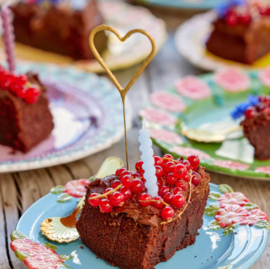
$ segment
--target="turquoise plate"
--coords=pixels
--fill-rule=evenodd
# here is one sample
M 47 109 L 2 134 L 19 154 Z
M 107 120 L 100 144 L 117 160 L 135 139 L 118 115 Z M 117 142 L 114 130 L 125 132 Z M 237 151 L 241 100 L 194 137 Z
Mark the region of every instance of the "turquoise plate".
M 259 221 L 255 226 L 242 225 L 238 225 L 237 221 L 242 220 L 240 215 L 236 214 L 233 219 L 236 222 L 224 229 L 215 221 L 214 216 L 218 211 L 221 200 L 231 203 L 230 196 L 237 195 L 237 200 L 241 202 L 241 200 L 244 196 L 240 193 L 233 193 L 233 190 L 227 185 L 219 185 L 211 184 L 211 191 L 207 205 L 206 214 L 203 219 L 203 225 L 200 230 L 195 244 L 177 252 L 169 261 L 160 263 L 156 267 L 157 269 L 168 268 L 172 268 L 182 269 L 186 268 L 193 269 L 228 269 L 239 268 L 244 269 L 249 268 L 257 261 L 264 251 L 267 245 L 269 234 L 269 223 L 265 221 Z M 95 255 L 88 248 L 84 246 L 80 240 L 67 244 L 60 244 L 48 241 L 41 233 L 39 229 L 42 221 L 50 217 L 63 216 L 70 214 L 78 201 L 74 198 L 66 203 L 57 203 L 58 195 L 50 193 L 31 206 L 24 214 L 21 218 L 17 226 L 17 230 L 24 234 L 31 240 L 42 243 L 51 243 L 56 245 L 58 254 L 72 255 L 72 259 L 64 263 L 74 269 L 85 268 L 98 268 L 100 269 L 111 268 L 111 266 L 101 259 L 97 259 Z M 241 210 L 247 212 L 254 212 L 250 209 L 256 208 L 256 205 L 248 203 L 241 207 Z M 263 215 L 263 212 L 258 209 Z
M 217 5 L 218 1 L 216 0 L 195 0 L 197 1 L 191 0 L 129 0 L 129 2 L 147 5 L 153 5 L 167 7 L 175 8 L 194 9 L 211 9 L 215 7 Z

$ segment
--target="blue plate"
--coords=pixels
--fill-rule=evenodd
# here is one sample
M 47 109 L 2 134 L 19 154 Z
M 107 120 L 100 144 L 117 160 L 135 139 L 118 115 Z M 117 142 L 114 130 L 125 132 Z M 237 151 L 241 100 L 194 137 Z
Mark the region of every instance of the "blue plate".
M 195 9 L 211 9 L 215 7 L 217 5 L 218 1 L 216 0 L 134 0 L 129 0 L 129 2 L 137 3 L 147 5 L 152 5 L 168 7 L 176 8 Z
M 195 244 L 177 252 L 169 261 L 160 263 L 155 267 L 158 269 L 166 268 L 175 269 L 173 268 L 182 269 L 186 268 L 193 269 L 228 269 L 239 268 L 244 269 L 249 268 L 257 261 L 264 251 L 267 245 L 269 235 L 269 231 L 265 228 L 260 228 L 253 226 L 247 226 L 239 225 L 234 228 L 235 224 L 225 229 L 216 226 L 217 230 L 213 230 L 214 217 L 204 215 L 204 221 L 203 226 L 200 230 Z M 57 203 L 58 194 L 48 194 L 30 207 L 21 218 L 17 226 L 17 230 L 25 234 L 28 238 L 41 243 L 52 243 L 57 245 L 57 254 L 71 255 L 73 258 L 65 263 L 74 269 L 89 268 L 98 268 L 102 269 L 111 268 L 111 266 L 101 259 L 97 259 L 95 255 L 88 248 L 84 246 L 80 240 L 67 244 L 60 244 L 49 241 L 42 235 L 39 229 L 42 221 L 50 217 L 62 216 L 70 214 L 78 201 L 74 198 L 67 203 Z M 223 193 L 234 191 L 228 186 L 211 184 L 211 192 L 207 204 L 207 208 L 212 209 L 208 206 L 218 205 L 218 200 Z M 249 207 L 254 204 L 248 203 Z M 265 221 L 264 223 L 269 224 Z

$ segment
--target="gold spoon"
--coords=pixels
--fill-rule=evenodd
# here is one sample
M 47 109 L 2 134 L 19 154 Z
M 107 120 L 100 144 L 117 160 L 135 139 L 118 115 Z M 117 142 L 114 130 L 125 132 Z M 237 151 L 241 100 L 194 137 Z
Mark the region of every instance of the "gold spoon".
M 42 234 L 48 238 L 49 240 L 56 241 L 60 243 L 69 243 L 75 241 L 79 238 L 78 230 L 77 232 L 76 225 L 77 217 L 82 208 L 84 204 L 85 197 L 86 196 L 82 197 L 73 211 L 69 216 L 60 218 L 61 217 L 55 217 L 49 218 L 43 221 L 40 228 Z M 108 175 L 114 174 L 117 169 L 123 167 L 124 165 L 123 161 L 120 158 L 111 156 L 107 158 L 103 163 L 94 178 L 103 178 Z

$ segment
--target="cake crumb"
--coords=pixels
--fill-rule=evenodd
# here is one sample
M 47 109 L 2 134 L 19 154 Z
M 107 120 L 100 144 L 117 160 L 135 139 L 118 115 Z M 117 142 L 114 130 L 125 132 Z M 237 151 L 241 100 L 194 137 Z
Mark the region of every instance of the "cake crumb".
M 82 246 L 79 247 L 82 249 L 84 249 L 84 247 Z
M 197 256 L 194 257 L 197 258 Z

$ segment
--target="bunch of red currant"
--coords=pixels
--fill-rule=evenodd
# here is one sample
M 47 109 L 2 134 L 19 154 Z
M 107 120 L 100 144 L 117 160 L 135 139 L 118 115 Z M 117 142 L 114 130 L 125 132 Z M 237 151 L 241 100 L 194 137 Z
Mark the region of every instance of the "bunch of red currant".
M 198 169 L 200 161 L 198 157 L 194 155 L 189 156 L 186 161 L 182 158 L 175 160 L 172 155 L 167 154 L 162 157 L 154 156 L 155 162 L 156 174 L 158 181 L 159 192 L 157 197 L 152 198 L 150 194 L 146 193 L 141 194 L 140 199 L 140 203 L 144 206 L 151 205 L 161 210 L 161 216 L 165 221 L 173 217 L 175 213 L 174 208 L 178 209 L 182 207 L 186 204 L 186 200 L 184 194 L 188 187 L 188 182 L 190 182 L 196 186 L 200 184 L 201 178 L 200 174 L 196 172 Z M 142 170 L 141 162 L 137 162 L 136 166 L 137 172 Z
M 133 194 L 139 195 L 139 202 L 144 206 L 153 206 L 158 209 L 161 209 L 161 217 L 165 220 L 171 219 L 174 216 L 175 212 L 174 208 L 178 209 L 185 205 L 186 202 L 184 194 L 188 186 L 188 181 L 195 185 L 200 185 L 201 177 L 197 172 L 200 162 L 198 157 L 194 155 L 189 156 L 186 161 L 182 158 L 175 160 L 172 155 L 166 153 L 162 158 L 154 155 L 157 180 L 157 184 L 159 188 L 159 196 L 153 197 L 150 194 L 143 192 L 145 190 L 144 179 L 143 161 L 138 161 L 135 166 L 136 170 L 135 172 L 130 172 L 123 168 L 118 169 L 115 174 L 118 178 L 113 181 L 110 188 L 105 189 L 104 194 L 92 193 L 90 196 L 88 202 L 93 206 L 99 206 L 100 210 L 107 213 L 112 211 L 113 206 L 118 207 L 123 206 L 125 202 L 133 196 Z
M 270 112 L 269 108 L 270 106 L 270 96 L 260 96 L 258 97 L 259 103 L 255 106 L 251 106 L 246 109 L 245 113 L 245 117 L 248 119 L 253 118 L 258 112 L 262 112 L 265 111 Z
M 99 206 L 101 211 L 107 213 L 112 211 L 113 206 L 118 207 L 123 206 L 126 200 L 130 199 L 133 194 L 138 194 L 142 193 L 145 188 L 143 175 L 139 173 L 135 172 L 130 172 L 125 168 L 121 168 L 116 171 L 115 175 L 120 179 L 116 179 L 111 183 L 111 187 L 106 189 L 102 195 L 96 193 L 92 193 L 89 198 L 89 203 L 93 206 Z
M 10 73 L 1 66 L 0 67 L 0 88 L 3 90 L 9 91 L 21 98 L 27 103 L 31 104 L 36 102 L 38 99 L 40 95 L 40 89 L 36 87 L 30 86 L 28 80 L 27 76 L 21 75 L 16 76 L 16 75 Z

